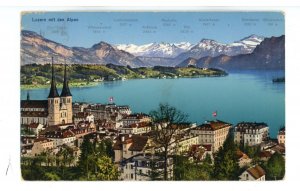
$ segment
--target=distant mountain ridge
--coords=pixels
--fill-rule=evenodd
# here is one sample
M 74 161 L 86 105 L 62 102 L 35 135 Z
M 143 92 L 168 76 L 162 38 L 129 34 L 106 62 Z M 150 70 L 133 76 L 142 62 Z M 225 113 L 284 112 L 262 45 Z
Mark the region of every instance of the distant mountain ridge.
M 224 54 L 214 57 L 208 56 L 197 59 L 189 57 L 181 63 L 176 66 L 181 67 L 186 67 L 192 65 L 198 67 L 216 68 L 220 68 L 229 70 L 242 69 L 284 69 L 285 65 L 285 36 L 284 35 L 277 37 L 265 38 L 260 44 L 256 46 L 252 53 L 247 54 L 243 54 L 231 56 L 225 55 Z
M 21 30 L 21 64 L 23 65 L 35 63 L 40 64 L 51 63 L 51 57 L 54 56 L 57 63 L 63 63 L 65 58 L 68 63 L 81 64 L 98 64 L 102 65 L 110 63 L 116 65 L 136 67 L 170 66 L 177 66 L 184 67 L 189 65 L 219 67 L 234 67 L 241 68 L 245 66 L 250 67 L 249 61 L 242 59 L 250 59 L 246 56 L 254 52 L 257 58 L 267 62 L 274 62 L 280 58 L 271 51 L 267 60 L 262 55 L 258 57 L 259 52 L 254 51 L 259 47 L 263 49 L 277 49 L 281 56 L 284 51 L 284 46 L 280 46 L 280 48 L 276 48 L 279 41 L 274 40 L 274 43 L 265 43 L 270 38 L 265 38 L 261 36 L 251 35 L 233 43 L 229 44 L 225 44 L 209 39 L 203 39 L 198 43 L 194 45 L 188 42 L 174 43 L 152 43 L 145 45 L 138 46 L 133 44 L 125 45 L 112 45 L 104 41 L 94 44 L 91 48 L 75 47 L 69 47 L 51 40 L 47 39 L 40 35 L 34 32 L 26 30 Z M 227 64 L 229 59 L 231 63 L 239 57 L 239 64 Z M 258 64 L 253 64 L 254 68 Z M 220 62 L 226 64 L 221 65 Z M 265 67 L 272 66 L 270 64 Z M 254 62 L 259 62 L 259 59 Z
M 65 57 L 68 62 L 80 64 L 105 64 L 110 63 L 118 65 L 128 65 L 133 67 L 146 66 L 141 60 L 135 56 L 129 53 L 115 48 L 111 45 L 107 43 L 102 41 L 94 45 L 90 48 L 74 47 L 68 47 L 45 38 L 35 32 L 23 30 L 21 33 L 21 63 L 22 65 L 35 63 L 40 64 L 45 64 L 50 62 L 51 56 L 55 55 L 56 61 L 62 63 Z

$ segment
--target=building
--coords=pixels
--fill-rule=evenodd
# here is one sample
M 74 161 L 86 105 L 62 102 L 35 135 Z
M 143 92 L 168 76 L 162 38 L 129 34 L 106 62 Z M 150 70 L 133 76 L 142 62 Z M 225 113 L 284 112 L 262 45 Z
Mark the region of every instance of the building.
M 212 145 L 212 151 L 215 152 L 221 147 L 228 136 L 230 130 L 232 126 L 231 124 L 218 120 L 214 121 L 209 121 L 205 123 L 193 128 L 190 130 L 190 134 L 194 135 L 199 137 L 199 140 L 198 144 L 208 145 Z
M 242 168 L 246 166 L 250 166 L 250 165 L 252 161 L 251 157 L 250 159 L 248 155 L 244 153 L 240 150 L 237 150 L 237 155 L 239 163 L 239 167 Z
M 153 125 L 149 122 L 141 122 L 139 123 L 135 123 L 125 127 L 124 126 L 120 128 L 121 133 L 124 134 L 140 134 L 147 133 L 151 131 L 151 125 Z
M 267 141 L 269 137 L 269 128 L 266 123 L 241 122 L 236 125 L 234 129 L 234 140 L 236 143 L 245 145 L 252 146 L 259 145 L 265 141 Z
M 264 169 L 263 169 L 258 165 L 251 167 L 246 170 L 239 176 L 241 182 L 242 181 L 265 181 L 265 173 Z
M 280 128 L 280 129 L 277 136 L 278 142 L 278 144 L 285 144 L 285 127 L 284 127 Z
M 72 116 L 73 118 L 72 103 L 72 95 L 69 88 L 67 79 L 66 64 L 64 70 L 64 78 L 62 91 L 59 96 L 56 85 L 53 62 L 53 57 L 52 59 L 52 74 L 51 85 L 48 100 L 30 100 L 29 93 L 27 96 L 27 100 L 21 100 L 21 124 L 40 123 L 40 124 L 49 126 L 68 123 L 73 123 Z
M 30 153 L 30 156 L 35 156 L 41 154 L 41 153 L 54 148 L 54 142 L 52 140 L 45 138 L 39 138 L 34 140 L 34 145 L 33 143 L 32 149 Z
M 120 179 L 123 180 L 139 181 L 158 180 L 163 180 L 164 170 L 164 165 L 165 163 L 163 157 L 150 154 L 138 154 L 120 163 L 119 170 L 121 172 L 121 176 Z M 168 180 L 172 180 L 173 178 L 173 161 L 171 157 L 167 159 L 167 176 Z
M 144 122 L 148 123 L 146 122 L 151 122 L 151 120 L 150 116 L 147 115 L 143 113 L 137 113 L 135 114 L 131 114 L 126 116 L 122 119 L 120 120 L 123 122 L 123 126 L 126 127 L 132 125 L 130 124 L 135 124 Z
M 194 136 L 188 135 L 190 136 L 184 136 L 179 139 L 178 140 L 177 144 L 176 153 L 179 154 L 186 152 L 188 152 L 193 144 L 194 145 L 195 145 L 199 143 L 199 136 Z
M 27 126 L 27 127 L 29 131 L 35 133 L 33 134 L 38 136 L 39 132 L 41 132 L 43 129 L 44 131 L 44 125 L 37 123 L 32 123 Z
M 128 134 L 124 135 L 120 135 L 117 137 L 113 146 L 113 149 L 115 153 L 115 162 L 119 162 L 125 159 L 131 158 L 131 157 L 142 153 L 149 152 L 149 148 L 150 142 L 149 138 L 147 136 L 135 135 Z

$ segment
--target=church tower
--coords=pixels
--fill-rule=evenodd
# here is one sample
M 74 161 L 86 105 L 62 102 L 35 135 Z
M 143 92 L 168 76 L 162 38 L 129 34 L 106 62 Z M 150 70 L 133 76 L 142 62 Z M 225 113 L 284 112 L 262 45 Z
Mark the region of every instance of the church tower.
M 52 58 L 52 73 L 51 86 L 48 98 L 48 124 L 49 126 L 56 125 L 61 123 L 60 120 L 60 99 L 56 86 L 55 78 L 54 74 L 53 57 Z
M 61 119 L 61 123 L 71 123 L 73 122 L 72 117 L 73 117 L 72 106 L 72 95 L 69 88 L 68 84 L 67 75 L 67 67 L 66 62 L 65 60 L 64 77 L 63 87 L 60 97 L 61 95 L 61 104 L 62 102 L 61 109 L 61 117 L 64 119 Z

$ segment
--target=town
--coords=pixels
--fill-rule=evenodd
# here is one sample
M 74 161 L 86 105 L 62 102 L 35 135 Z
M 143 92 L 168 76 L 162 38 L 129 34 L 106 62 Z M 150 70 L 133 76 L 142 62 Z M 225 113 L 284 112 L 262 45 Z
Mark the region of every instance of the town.
M 261 122 L 241 122 L 234 124 L 217 119 L 217 112 L 213 113 L 214 120 L 205 121 L 201 124 L 189 123 L 186 115 L 179 110 L 167 104 L 160 104 L 157 109 L 148 113 L 133 113 L 128 105 L 116 105 L 112 96 L 106 104 L 94 103 L 73 102 L 71 92 L 69 88 L 66 65 L 64 69 L 63 89 L 59 95 L 56 85 L 55 73 L 52 60 L 52 73 L 51 84 L 48 99 L 44 100 L 31 100 L 28 92 L 26 100 L 21 100 L 21 159 L 22 177 L 26 180 L 114 180 L 137 181 L 160 180 L 238 180 L 242 181 L 255 180 L 261 181 L 283 179 L 285 172 L 285 126 L 281 127 L 276 138 L 270 138 L 268 124 Z

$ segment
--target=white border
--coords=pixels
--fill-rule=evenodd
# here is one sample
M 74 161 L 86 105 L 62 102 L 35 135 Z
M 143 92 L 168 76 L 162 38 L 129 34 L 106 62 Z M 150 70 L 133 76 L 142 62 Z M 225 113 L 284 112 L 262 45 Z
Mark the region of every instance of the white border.
M 224 4 L 224 0 L 211 3 L 204 2 L 200 5 L 217 5 L 220 7 L 196 7 L 200 3 L 190 4 L 191 0 L 186 0 L 184 6 L 176 1 L 178 3 L 172 3 L 172 7 L 165 3 L 161 5 L 165 7 L 157 7 L 157 2 L 147 3 L 128 4 L 128 0 L 104 2 L 102 5 L 106 5 L 113 6 L 109 3 L 117 2 L 119 6 L 124 5 L 136 6 L 134 7 L 48 7 L 52 5 L 47 2 L 41 5 L 41 1 L 28 1 L 25 3 L 22 1 L 12 0 L 2 5 L 15 6 L 25 5 L 27 7 L 10 7 L 0 8 L 0 22 L 1 26 L 0 39 L 1 66 L 0 71 L 0 126 L 1 130 L 0 143 L 0 179 L 4 184 L 1 183 L 1 190 L 7 190 L 11 188 L 14 190 L 59 190 L 71 189 L 78 190 L 86 189 L 109 190 L 151 190 L 156 189 L 179 190 L 185 190 L 189 189 L 198 190 L 271 190 L 283 190 L 293 186 L 297 187 L 299 167 L 298 159 L 299 155 L 299 141 L 300 129 L 298 120 L 299 110 L 299 96 L 300 68 L 299 58 L 300 34 L 300 23 L 298 19 L 300 18 L 300 7 L 267 7 L 270 3 L 254 0 L 252 5 L 261 6 L 259 7 L 236 7 L 239 6 L 245 6 L 240 1 L 228 4 Z M 36 182 L 21 181 L 19 168 L 20 164 L 19 147 L 20 147 L 19 136 L 19 100 L 19 66 L 20 61 L 19 57 L 20 43 L 20 12 L 23 10 L 45 10 L 49 11 L 86 10 L 175 10 L 225 11 L 282 11 L 285 13 L 286 37 L 286 74 L 287 78 L 286 82 L 286 115 L 287 137 L 287 155 L 286 178 L 284 181 L 259 183 L 255 182 L 196 182 L 149 182 L 145 183 L 129 182 Z M 9 156 L 11 159 L 11 168 L 7 177 L 4 175 L 8 164 Z M 67 1 L 56 1 L 58 6 L 67 5 L 71 5 Z M 273 0 L 271 4 L 274 6 L 278 5 L 283 6 L 278 0 Z M 286 5 L 296 5 L 294 1 L 285 0 Z M 87 5 L 92 5 L 89 0 L 86 0 Z M 81 4 L 76 2 L 75 5 L 83 5 L 81 0 Z M 143 7 L 150 4 L 153 7 Z M 40 6 L 35 8 L 31 5 Z

